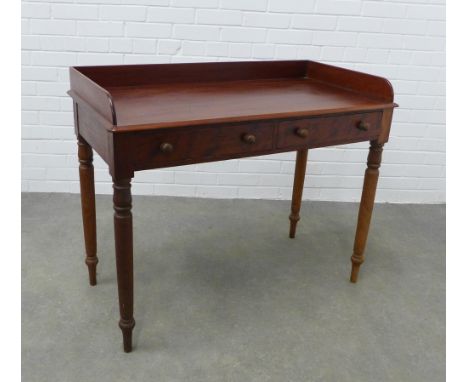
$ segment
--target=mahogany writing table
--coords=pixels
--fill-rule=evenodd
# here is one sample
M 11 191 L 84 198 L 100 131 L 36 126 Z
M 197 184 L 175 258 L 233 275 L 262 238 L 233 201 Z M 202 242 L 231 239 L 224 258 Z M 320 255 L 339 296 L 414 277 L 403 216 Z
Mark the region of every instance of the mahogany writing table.
M 297 152 L 290 219 L 289 237 L 294 238 L 299 215 L 307 160 L 308 149 L 370 140 L 370 146 L 358 218 L 352 261 L 351 282 L 356 282 L 360 266 L 364 260 L 364 253 L 375 196 L 383 146 L 388 140 L 394 106 L 392 86 L 386 79 L 358 72 L 310 61 L 249 62 L 70 67 L 71 96 L 74 102 L 75 131 L 78 139 L 79 168 L 86 257 L 91 286 L 96 284 L 96 228 L 93 153 L 93 148 L 108 165 L 113 182 L 115 245 L 120 315 L 119 325 L 123 334 L 124 351 L 130 352 L 132 348 L 132 333 L 135 323 L 133 315 L 133 251 L 131 181 L 135 171 L 291 151 Z

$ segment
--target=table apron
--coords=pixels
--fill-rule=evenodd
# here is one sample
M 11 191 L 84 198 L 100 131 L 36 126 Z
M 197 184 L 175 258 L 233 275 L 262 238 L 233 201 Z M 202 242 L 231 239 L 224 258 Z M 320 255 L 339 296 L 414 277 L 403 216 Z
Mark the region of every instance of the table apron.
M 128 173 L 136 171 L 247 157 L 271 154 L 309 148 L 314 148 L 359 142 L 377 139 L 381 131 L 382 111 L 357 113 L 335 116 L 318 117 L 225 124 L 220 126 L 199 126 L 187 128 L 171 128 L 113 134 L 114 167 L 117 173 Z

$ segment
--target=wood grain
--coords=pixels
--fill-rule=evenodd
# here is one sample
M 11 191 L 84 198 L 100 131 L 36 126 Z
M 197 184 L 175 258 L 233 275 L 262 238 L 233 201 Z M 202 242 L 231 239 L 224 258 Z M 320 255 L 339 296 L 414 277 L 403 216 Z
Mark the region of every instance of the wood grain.
M 135 325 L 135 321 L 133 315 L 133 228 L 131 208 L 132 208 L 131 187 L 130 179 L 114 179 L 113 184 L 114 193 L 113 197 L 114 207 L 114 218 L 115 246 L 118 289 L 120 315 L 119 326 L 122 329 L 124 352 L 131 352 L 132 348 L 132 332 Z
M 356 283 L 358 278 L 359 270 L 361 265 L 364 261 L 364 252 L 367 240 L 373 209 L 379 174 L 379 169 L 381 162 L 383 147 L 383 145 L 376 140 L 371 142 L 367 163 L 367 168 L 365 172 L 364 182 L 359 210 L 354 246 L 353 255 L 351 256 L 352 268 L 350 279 L 351 282 Z
M 111 87 L 117 84 L 124 86 L 137 86 L 185 83 L 215 82 L 283 78 L 293 78 L 304 77 L 307 67 L 307 61 L 267 61 L 233 62 L 189 63 L 163 64 L 147 64 L 104 66 L 94 66 L 76 67 L 74 68 L 103 88 Z
M 388 81 L 379 77 L 309 61 L 265 61 L 253 62 L 135 65 L 88 67 L 75 67 L 70 69 L 72 93 L 83 98 L 91 104 L 115 126 L 116 131 L 121 131 L 192 125 L 278 118 L 393 108 L 393 89 Z
M 297 150 L 296 158 L 295 171 L 293 189 L 291 208 L 291 213 L 289 217 L 290 221 L 290 226 L 289 237 L 294 238 L 295 236 L 297 223 L 301 219 L 299 214 L 301 205 L 304 182 L 306 172 L 308 151 L 307 149 Z
M 96 228 L 96 217 L 95 198 L 94 177 L 93 154 L 91 146 L 79 135 L 78 140 L 79 172 L 82 215 L 84 236 L 86 255 L 85 262 L 88 268 L 89 278 L 89 283 L 93 286 L 97 284 L 96 270 L 98 262 L 97 251 Z
M 341 144 L 365 141 L 378 137 L 380 130 L 380 126 L 381 112 L 373 112 L 371 113 L 357 113 L 326 117 L 320 117 L 301 119 L 289 119 L 283 122 L 279 122 L 279 126 L 277 142 L 277 146 L 281 148 L 296 148 L 301 146 L 311 148 L 333 145 L 338 143 Z M 368 126 L 366 130 L 359 129 L 359 123 L 366 122 Z M 299 130 L 303 134 L 298 134 Z
M 385 78 L 344 68 L 334 66 L 312 61 L 307 62 L 307 77 L 315 79 L 338 88 L 344 89 L 379 100 L 393 104 L 394 92 L 391 83 Z
M 351 282 L 356 282 L 360 266 L 364 260 L 364 253 L 375 196 L 383 143 L 389 138 L 393 108 L 397 106 L 393 101 L 392 85 L 384 78 L 310 61 L 262 61 L 252 62 L 100 66 L 70 68 L 71 96 L 74 102 L 75 132 L 78 138 L 80 166 L 80 181 L 87 264 L 92 285 L 96 283 L 96 231 L 92 148 L 107 162 L 113 181 L 115 247 L 120 315 L 119 326 L 122 330 L 124 351 L 132 351 L 132 331 L 135 325 L 133 314 L 133 241 L 131 183 L 135 171 L 292 151 L 297 151 L 290 219 L 290 238 L 295 237 L 300 211 L 307 161 L 308 149 L 319 147 L 365 141 L 371 142 L 360 207 L 352 263 Z
M 240 121 L 246 121 L 287 117 L 320 115 L 331 113 L 382 109 L 383 102 L 317 81 L 301 78 L 293 79 L 246 80 L 215 83 L 211 82 L 191 84 L 167 84 L 138 87 L 109 87 L 108 90 L 114 100 L 118 125 L 116 129 L 120 131 L 162 127 L 171 127 Z

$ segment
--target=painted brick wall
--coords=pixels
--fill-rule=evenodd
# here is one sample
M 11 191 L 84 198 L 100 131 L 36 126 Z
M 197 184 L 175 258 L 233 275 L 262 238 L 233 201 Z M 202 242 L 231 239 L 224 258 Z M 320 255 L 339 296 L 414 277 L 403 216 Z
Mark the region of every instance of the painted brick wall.
M 311 59 L 352 68 L 387 77 L 392 81 L 400 108 L 396 110 L 390 142 L 386 145 L 377 199 L 384 202 L 444 202 L 445 196 L 445 1 L 415 0 L 367 1 L 347 0 L 81 0 L 36 1 L 23 1 L 22 135 L 23 141 L 22 178 L 24 191 L 79 192 L 76 145 L 72 124 L 71 100 L 65 95 L 68 88 L 68 66 L 77 65 L 186 62 L 227 60 Z M 134 194 L 147 194 L 231 198 L 290 199 L 294 163 L 294 153 L 267 156 L 137 173 L 133 188 Z M 346 201 L 359 200 L 367 150 L 367 143 L 310 151 L 306 182 L 303 199 Z M 97 193 L 110 193 L 112 189 L 106 165 L 95 155 Z

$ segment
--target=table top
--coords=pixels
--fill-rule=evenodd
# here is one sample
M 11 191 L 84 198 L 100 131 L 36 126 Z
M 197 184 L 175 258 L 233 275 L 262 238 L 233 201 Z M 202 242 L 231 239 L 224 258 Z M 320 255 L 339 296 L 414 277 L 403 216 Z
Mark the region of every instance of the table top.
M 163 128 L 193 125 L 318 115 L 376 110 L 394 107 L 392 87 L 388 81 L 379 77 L 311 61 L 262 61 L 251 62 L 105 66 L 93 67 L 75 67 L 70 69 L 71 85 L 71 95 L 78 96 L 99 112 L 112 123 L 114 129 L 120 131 Z
M 255 120 L 275 117 L 313 115 L 340 111 L 367 110 L 380 108 L 381 103 L 377 100 L 323 83 L 308 79 L 277 79 L 273 80 L 257 80 L 214 82 L 191 84 L 173 84 L 115 87 L 107 88 L 113 99 L 119 125 L 137 125 L 152 124 L 156 127 L 178 126 L 189 124 L 216 123 L 234 121 Z

